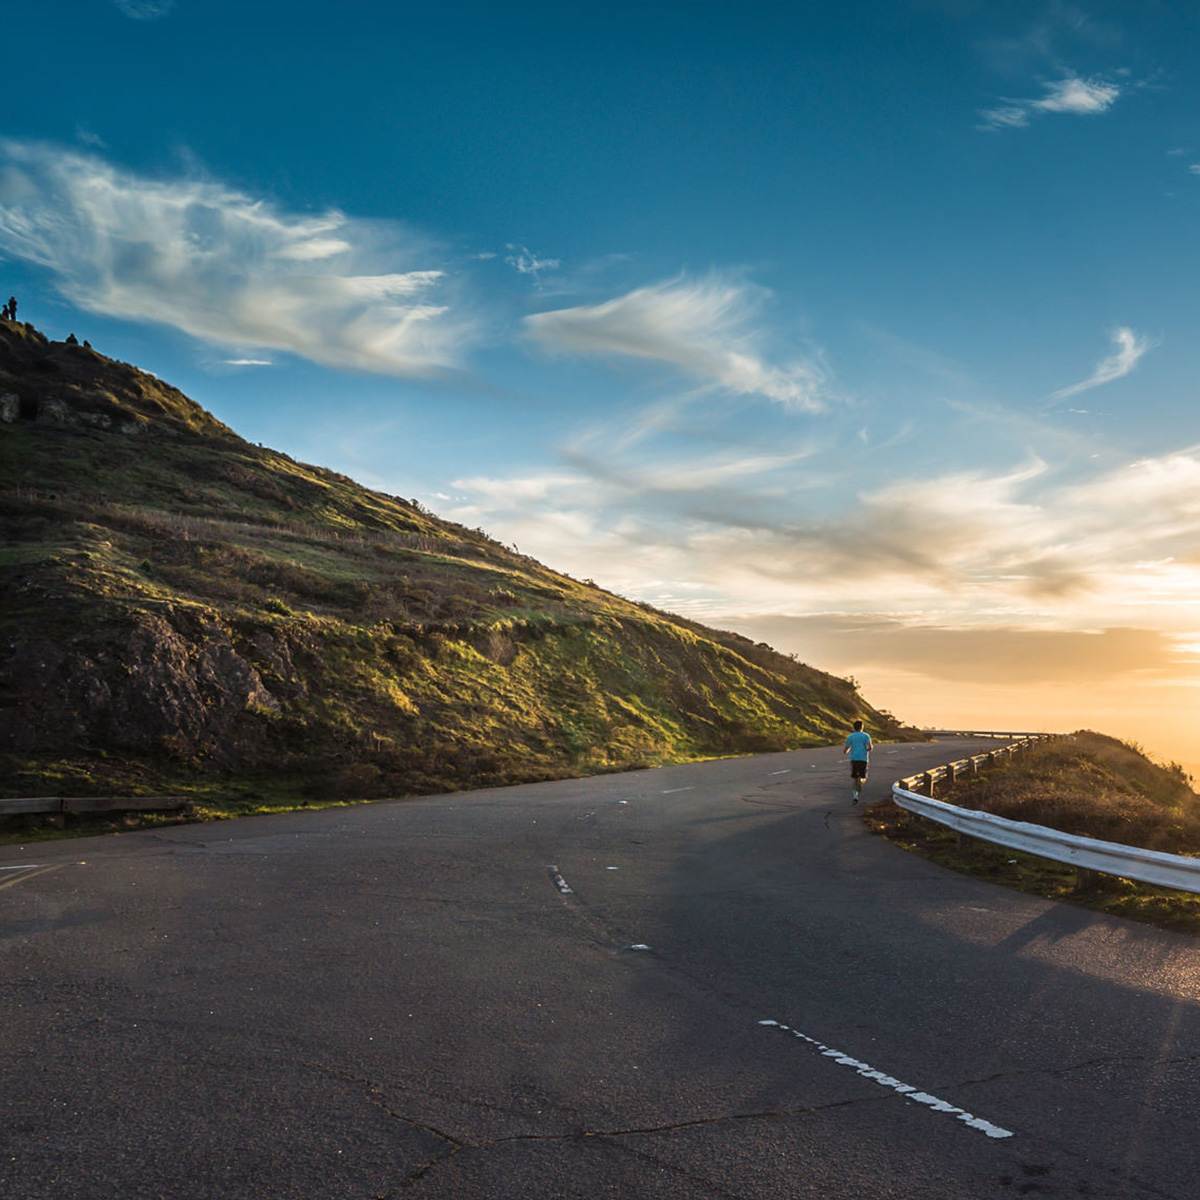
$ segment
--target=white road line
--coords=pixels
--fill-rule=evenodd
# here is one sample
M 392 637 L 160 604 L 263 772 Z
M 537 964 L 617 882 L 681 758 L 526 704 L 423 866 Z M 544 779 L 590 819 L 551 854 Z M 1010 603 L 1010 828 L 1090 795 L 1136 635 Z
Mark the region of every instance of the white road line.
M 695 785 L 689 785 L 691 786 L 669 789 L 664 790 L 661 794 L 671 794 L 691 790 L 695 790 Z
M 833 1049 L 802 1033 L 774 1020 L 760 1020 L 759 1025 L 777 1028 L 784 1032 L 790 1033 L 819 1050 L 823 1056 L 831 1058 L 840 1065 L 852 1066 L 858 1074 L 902 1094 L 908 1099 L 925 1105 L 936 1111 L 954 1115 L 956 1119 L 994 1139 L 1001 1139 L 1014 1136 L 1013 1132 L 997 1126 L 962 1109 L 910 1085 L 905 1084 L 838 1050 Z
M 788 773 L 791 773 L 791 769 L 786 769 L 770 772 L 771 775 L 780 775 Z
M 33 869 L 41 866 L 44 864 L 20 864 L 14 865 L 0 867 L 0 871 L 12 871 Z
M 573 890 L 567 883 L 555 865 L 551 865 L 547 868 L 555 885 L 560 892 L 565 895 L 573 894 Z

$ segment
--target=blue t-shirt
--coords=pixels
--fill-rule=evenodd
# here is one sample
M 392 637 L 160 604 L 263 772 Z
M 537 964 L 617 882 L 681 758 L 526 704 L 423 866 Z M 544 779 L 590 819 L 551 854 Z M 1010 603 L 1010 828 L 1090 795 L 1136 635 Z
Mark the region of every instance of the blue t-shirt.
M 867 761 L 872 747 L 870 736 L 865 731 L 854 731 L 846 739 L 845 745 L 850 748 L 850 755 L 851 761 Z

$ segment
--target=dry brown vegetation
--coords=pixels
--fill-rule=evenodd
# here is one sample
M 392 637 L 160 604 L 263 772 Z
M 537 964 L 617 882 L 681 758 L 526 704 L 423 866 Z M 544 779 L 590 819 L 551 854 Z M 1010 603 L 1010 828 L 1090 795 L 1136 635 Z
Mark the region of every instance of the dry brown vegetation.
M 1080 731 L 1001 762 L 974 778 L 963 778 L 940 798 L 954 804 L 1087 837 L 1171 853 L 1200 854 L 1200 796 L 1192 789 L 1192 781 L 1178 764 L 1160 765 L 1150 760 L 1138 747 L 1092 731 Z M 1080 879 L 1073 867 L 958 835 L 944 826 L 912 816 L 888 799 L 870 807 L 863 817 L 871 829 L 904 848 L 955 870 L 1034 894 L 1181 931 L 1200 933 L 1200 897 L 1099 874 Z
M 1057 829 L 1068 833 L 1150 849 L 1178 853 L 1200 853 L 1200 797 L 1192 790 L 1190 779 L 1179 765 L 1160 766 L 1147 758 L 1139 748 L 1090 730 L 1043 744 L 977 776 L 961 779 L 944 798 L 956 805 Z

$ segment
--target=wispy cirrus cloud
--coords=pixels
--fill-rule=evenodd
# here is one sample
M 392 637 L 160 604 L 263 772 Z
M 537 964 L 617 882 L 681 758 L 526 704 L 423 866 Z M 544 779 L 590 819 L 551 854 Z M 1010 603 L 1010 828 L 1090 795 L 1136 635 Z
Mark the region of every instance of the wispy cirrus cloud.
M 511 243 L 505 247 L 509 252 L 504 261 L 520 274 L 530 276 L 537 282 L 542 273 L 556 270 L 562 265 L 559 259 L 541 257 L 522 245 Z
M 1037 99 L 1003 99 L 999 105 L 980 111 L 981 129 L 996 130 L 1027 127 L 1035 116 L 1050 113 L 1095 116 L 1108 111 L 1122 94 L 1122 89 L 1116 84 L 1100 78 L 1086 79 L 1074 76 L 1068 76 L 1062 79 L 1045 84 L 1045 95 Z
M 136 20 L 153 20 L 163 17 L 175 7 L 175 0 L 113 0 L 114 4 L 124 15 Z
M 1121 378 L 1132 372 L 1145 354 L 1160 344 L 1158 341 L 1138 335 L 1131 328 L 1123 326 L 1112 331 L 1111 339 L 1115 347 L 1115 352 L 1101 361 L 1087 379 L 1055 391 L 1048 399 L 1052 401 L 1060 401 Z
M 398 228 L 355 221 L 334 210 L 317 216 L 286 213 L 265 200 L 205 179 L 153 180 L 117 169 L 95 155 L 39 143 L 5 140 L 0 141 L 0 252 L 47 268 L 68 300 L 89 311 L 171 325 L 199 339 L 225 347 L 289 352 L 325 365 L 404 376 L 428 374 L 454 365 L 471 334 L 471 321 L 451 310 L 447 280 L 431 249 Z
M 795 410 L 815 411 L 825 406 L 829 374 L 816 356 L 784 366 L 771 365 L 764 357 L 754 319 L 765 291 L 714 274 L 699 280 L 681 277 L 635 290 L 605 302 L 539 313 L 525 318 L 527 334 L 537 345 L 552 353 L 599 357 L 616 356 L 663 363 L 703 382 L 739 395 L 760 395 Z

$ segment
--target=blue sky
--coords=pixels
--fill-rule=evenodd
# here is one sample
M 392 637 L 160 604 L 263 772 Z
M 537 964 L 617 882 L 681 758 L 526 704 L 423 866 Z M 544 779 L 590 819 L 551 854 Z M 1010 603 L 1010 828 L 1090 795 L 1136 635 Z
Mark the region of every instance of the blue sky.
M 1194 724 L 1200 656 L 1200 417 L 1196 410 L 1200 181 L 1200 10 L 1170 3 L 989 3 L 967 0 L 861 3 L 281 3 L 258 0 L 44 0 L 5 13 L 7 56 L 0 126 L 0 286 L 52 337 L 71 333 L 171 380 L 243 434 L 482 528 L 557 568 L 711 623 L 740 629 L 861 682 L 869 698 L 920 724 L 1095 727 L 1143 741 L 1160 756 L 1200 764 Z

